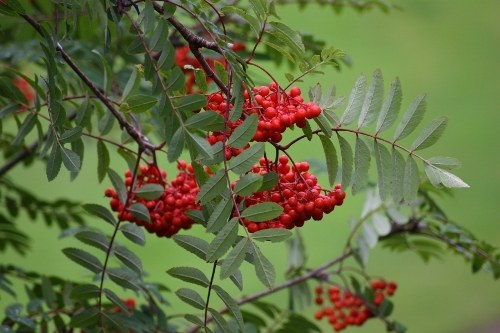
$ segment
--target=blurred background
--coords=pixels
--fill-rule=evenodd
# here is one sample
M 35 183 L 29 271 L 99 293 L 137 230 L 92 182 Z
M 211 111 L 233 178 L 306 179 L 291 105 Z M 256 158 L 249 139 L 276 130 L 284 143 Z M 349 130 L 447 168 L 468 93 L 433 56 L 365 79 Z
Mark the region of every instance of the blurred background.
M 442 115 L 449 117 L 449 125 L 443 137 L 435 146 L 423 151 L 424 156 L 446 155 L 458 158 L 464 166 L 455 173 L 471 185 L 470 189 L 453 190 L 454 197 L 440 200 L 450 218 L 493 245 L 500 247 L 500 142 L 497 129 L 500 123 L 500 2 L 495 0 L 469 1 L 420 0 L 411 2 L 393 0 L 402 9 L 384 13 L 377 9 L 361 14 L 347 7 L 340 15 L 327 7 L 311 5 L 300 11 L 293 5 L 282 6 L 278 12 L 286 23 L 298 30 L 308 32 L 347 52 L 352 60 L 352 67 L 343 66 L 340 72 L 325 67 L 325 76 L 310 76 L 299 86 L 304 90 L 319 82 L 325 87 L 336 84 L 338 95 L 348 96 L 357 77 L 364 72 L 368 77 L 379 67 L 384 75 L 386 90 L 395 76 L 400 78 L 403 90 L 403 109 L 420 93 L 427 92 L 428 108 L 424 123 Z M 409 332 L 446 333 L 467 333 L 500 332 L 500 281 L 494 281 L 490 274 L 483 272 L 474 275 L 460 257 L 451 255 L 425 263 L 414 253 L 392 253 L 378 246 L 371 254 L 367 269 L 371 273 L 399 283 L 399 288 L 394 298 L 395 308 L 392 317 L 409 327 Z M 53 182 L 47 183 L 43 164 L 27 170 L 20 166 L 8 176 L 46 198 L 66 198 L 107 205 L 103 193 L 108 184 L 98 184 L 95 176 L 96 170 L 95 152 L 89 148 L 81 175 L 72 183 L 68 182 L 69 176 L 65 171 Z M 50 274 L 55 272 L 73 279 L 87 279 L 86 273 L 63 256 L 59 249 L 76 244 L 70 239 L 58 239 L 59 230 L 26 220 L 24 228 L 32 229 L 34 251 L 26 258 L 9 251 L 0 259 L 2 263 L 12 263 Z M 301 230 L 307 249 L 309 266 L 314 267 L 341 252 L 348 230 L 347 223 L 350 217 L 359 215 L 363 197 L 353 197 L 348 194 L 345 204 L 320 223 L 311 222 Z M 136 248 L 152 281 L 161 281 L 174 289 L 179 284 L 164 273 L 167 269 L 177 265 L 200 263 L 194 256 L 174 247 L 171 240 L 149 237 L 145 248 Z M 277 266 L 278 282 L 282 281 L 286 263 L 286 249 L 283 245 L 265 244 L 263 249 Z M 385 332 L 383 323 L 371 320 L 362 328 L 351 328 L 348 332 Z M 245 295 L 263 288 L 248 268 L 245 283 Z M 293 152 L 298 159 L 310 159 L 320 155 L 309 144 Z M 282 291 L 268 300 L 285 304 L 287 297 Z M 0 308 L 16 300 L 1 293 Z M 119 172 L 127 167 L 120 160 L 115 160 L 111 166 Z M 274 68 L 277 77 L 284 78 L 285 67 Z M 22 286 L 17 286 L 20 293 L 19 300 L 23 301 Z M 312 317 L 314 307 L 304 313 Z M 182 308 L 172 308 L 170 312 L 178 312 Z M 332 330 L 325 324 L 324 331 Z

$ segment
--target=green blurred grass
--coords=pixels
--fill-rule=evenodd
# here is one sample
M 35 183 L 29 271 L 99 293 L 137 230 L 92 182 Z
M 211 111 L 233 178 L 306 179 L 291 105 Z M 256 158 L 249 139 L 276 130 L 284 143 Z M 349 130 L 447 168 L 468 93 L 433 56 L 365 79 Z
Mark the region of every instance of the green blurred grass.
M 449 125 L 445 134 L 435 147 L 423 151 L 424 156 L 447 155 L 459 158 L 465 166 L 456 173 L 471 185 L 471 189 L 454 191 L 456 197 L 442 201 L 450 217 L 472 231 L 479 237 L 499 246 L 500 234 L 498 211 L 500 196 L 500 146 L 496 131 L 500 118 L 498 110 L 500 79 L 500 26 L 497 21 L 500 3 L 492 0 L 482 2 L 421 0 L 412 2 L 395 1 L 404 9 L 386 14 L 374 11 L 361 15 L 349 9 L 336 16 L 331 9 L 311 6 L 301 13 L 293 5 L 279 11 L 282 18 L 297 29 L 310 32 L 327 40 L 329 44 L 346 50 L 354 61 L 351 68 L 343 67 L 340 73 L 326 68 L 327 75 L 310 77 L 301 86 L 304 90 L 320 81 L 326 88 L 334 82 L 340 95 L 347 96 L 359 73 L 370 75 L 377 67 L 382 70 L 387 86 L 396 75 L 402 82 L 404 97 L 403 107 L 407 106 L 413 98 L 422 92 L 428 93 L 428 111 L 424 122 L 445 114 L 449 117 Z M 474 276 L 460 258 L 451 255 L 425 265 L 414 253 L 394 254 L 377 247 L 371 256 L 367 271 L 399 282 L 400 287 L 395 297 L 396 308 L 393 317 L 408 325 L 410 332 L 447 333 L 474 332 L 474 328 L 500 317 L 500 285 L 484 272 Z M 67 197 L 106 205 L 103 192 L 105 185 L 99 185 L 95 177 L 95 151 L 88 149 L 82 174 L 72 183 L 68 183 L 68 176 L 64 171 L 55 182 L 46 183 L 43 165 L 30 169 L 17 168 L 10 176 L 46 197 Z M 10 252 L 2 256 L 1 263 L 12 263 L 50 274 L 58 274 L 80 280 L 86 273 L 66 259 L 59 250 L 67 246 L 81 246 L 70 239 L 57 240 L 58 231 L 40 223 L 23 222 L 34 238 L 33 251 L 26 259 Z M 314 266 L 339 253 L 345 240 L 348 218 L 359 214 L 362 198 L 349 196 L 344 206 L 338 208 L 332 216 L 319 223 L 312 222 L 301 231 L 308 247 L 309 264 Z M 136 248 L 152 281 L 161 281 L 173 288 L 180 286 L 164 273 L 168 268 L 179 265 L 200 265 L 199 261 L 193 256 L 175 248 L 170 240 L 150 237 L 145 248 Z M 283 245 L 265 244 L 263 248 L 277 266 L 278 277 L 282 276 L 285 265 L 285 249 Z M 247 267 L 245 285 L 245 294 L 259 291 L 262 287 Z M 294 153 L 300 159 L 322 156 L 309 144 L 304 144 Z M 384 332 L 382 324 L 374 320 L 361 329 L 353 328 L 352 332 Z M 275 295 L 271 300 L 285 304 L 286 293 Z M 0 309 L 14 300 L 0 295 Z M 127 167 L 118 159 L 112 166 L 119 171 Z M 178 312 L 183 309 L 176 306 L 172 311 Z M 203 269 L 208 273 L 210 269 L 207 264 Z

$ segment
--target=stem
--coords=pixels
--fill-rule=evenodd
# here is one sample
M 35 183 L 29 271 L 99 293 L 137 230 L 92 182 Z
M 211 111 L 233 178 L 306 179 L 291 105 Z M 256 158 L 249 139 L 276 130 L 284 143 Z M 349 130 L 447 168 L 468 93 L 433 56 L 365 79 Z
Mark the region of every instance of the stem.
M 99 288 L 98 305 L 99 314 L 101 323 L 101 327 L 104 328 L 104 317 L 102 314 L 102 295 L 103 291 L 105 274 L 113 245 L 121 223 L 123 220 L 123 211 L 118 214 L 118 221 L 115 227 L 112 235 L 109 242 L 108 248 L 107 248 L 104 262 L 101 276 Z M 130 185 L 124 205 L 124 210 L 128 207 L 137 178 L 140 162 L 143 151 L 139 150 L 138 155 L 134 169 L 133 174 L 132 182 Z
M 205 308 L 204 311 L 204 318 L 205 332 L 208 333 L 207 322 L 208 324 L 208 311 L 211 293 L 216 271 L 218 261 L 216 259 L 213 264 L 213 266 L 210 280 L 209 282 L 208 291 Z

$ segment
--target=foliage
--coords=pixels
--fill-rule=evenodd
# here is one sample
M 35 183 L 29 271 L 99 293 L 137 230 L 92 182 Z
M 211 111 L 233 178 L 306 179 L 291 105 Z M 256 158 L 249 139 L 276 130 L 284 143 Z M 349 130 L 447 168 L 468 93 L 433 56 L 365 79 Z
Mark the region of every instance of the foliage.
M 426 261 L 449 249 L 471 263 L 472 271 L 487 270 L 497 279 L 500 275 L 500 256 L 494 247 L 479 240 L 447 217 L 435 199 L 436 193 L 469 186 L 450 171 L 460 164 L 453 157 L 427 157 L 420 152 L 438 142 L 448 121 L 442 116 L 415 133 L 425 117 L 426 95 L 417 96 L 403 112 L 400 79 L 394 79 L 385 95 L 382 71 L 375 70 L 370 81 L 362 74 L 346 99 L 336 96 L 335 88 L 311 87 L 305 97 L 298 85 L 303 77 L 348 64 L 345 53 L 290 28 L 279 19 L 279 7 L 291 1 L 128 1 L 32 1 L 30 7 L 18 0 L 0 0 L 1 31 L 0 118 L 0 147 L 7 162 L 0 167 L 0 196 L 7 211 L 0 213 L 0 251 L 12 248 L 23 255 L 29 252 L 29 232 L 21 227 L 21 220 L 36 220 L 40 213 L 49 227 L 55 221 L 63 237 L 75 238 L 74 246 L 62 249 L 66 258 L 89 271 L 90 279 L 70 282 L 56 272 L 49 276 L 7 264 L 0 266 L 0 290 L 14 296 L 13 280 L 24 281 L 30 302 L 7 305 L 1 328 L 4 332 L 67 331 L 77 327 L 86 332 L 198 332 L 315 332 L 321 329 L 298 311 L 312 302 L 310 281 L 332 285 L 367 311 L 364 318 L 379 318 L 389 331 L 404 332 L 405 326 L 389 318 L 394 304 L 368 286 L 375 281 L 364 268 L 377 242 L 396 251 L 415 251 Z M 103 190 L 110 201 L 110 209 L 94 202 L 82 204 L 66 199 L 48 201 L 7 177 L 10 170 L 22 163 L 29 167 L 41 159 L 49 182 L 67 171 L 74 180 L 85 162 L 85 151 L 97 151 L 97 182 L 108 180 L 114 187 Z M 296 228 L 324 218 L 344 202 L 349 186 L 353 195 L 365 194 L 365 206 L 358 219 L 353 219 L 343 252 L 316 268 L 307 266 L 306 247 Z M 139 256 L 127 245 L 147 246 L 145 230 L 174 243 L 199 258 L 195 266 L 167 267 L 167 275 L 186 284 L 174 292 L 161 283 L 150 282 Z M 294 160 L 295 143 L 305 140 L 322 147 L 325 156 L 323 166 L 330 184 L 323 186 L 309 169 L 309 162 Z M 262 242 L 286 242 L 289 250 L 288 267 L 284 281 L 277 283 L 280 274 L 261 249 Z M 237 299 L 227 290 L 230 282 L 241 291 L 243 287 L 242 265 L 251 265 L 266 290 Z M 348 5 L 361 10 L 377 7 L 389 11 L 393 6 L 385 1 L 344 1 L 321 1 L 338 10 Z M 289 305 L 271 304 L 262 299 L 285 288 L 290 292 Z M 287 83 L 279 82 L 266 65 L 288 63 Z M 185 302 L 192 311 L 166 315 L 166 303 Z M 114 158 L 123 158 L 129 166 L 128 172 L 114 170 L 109 166 Z M 125 289 L 135 292 L 140 308 L 115 292 Z M 179 174 L 167 177 L 161 163 L 175 164 Z M 199 225 L 208 232 L 203 238 L 188 233 L 192 225 Z M 345 262 L 354 257 L 360 268 L 349 269 Z M 108 223 L 96 228 L 86 222 L 93 219 Z M 210 277 L 199 268 L 211 265 Z M 225 307 L 214 309 L 214 297 Z M 336 321 L 335 331 L 346 328 Z M 20 23 L 31 29 L 16 29 Z M 310 2 L 296 1 L 305 7 Z

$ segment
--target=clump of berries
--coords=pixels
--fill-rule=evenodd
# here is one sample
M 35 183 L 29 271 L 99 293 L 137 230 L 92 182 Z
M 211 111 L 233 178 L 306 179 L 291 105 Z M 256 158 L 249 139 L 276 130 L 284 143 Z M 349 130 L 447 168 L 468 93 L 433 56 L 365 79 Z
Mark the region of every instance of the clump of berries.
M 301 95 L 301 90 L 297 87 L 292 87 L 289 92 L 284 92 L 274 81 L 267 86 L 258 87 L 244 91 L 244 100 L 242 108 L 242 119 L 252 114 L 257 114 L 259 119 L 257 130 L 252 141 L 262 142 L 271 141 L 278 144 L 282 139 L 282 133 L 288 128 L 294 125 L 302 128 L 307 125 L 307 120 L 319 116 L 321 112 L 321 108 L 313 102 L 305 102 Z M 229 110 L 233 109 L 233 105 L 227 105 L 226 100 L 222 93 L 218 92 L 208 95 L 208 101 L 207 108 L 223 115 Z M 224 132 L 215 132 L 208 136 L 207 140 L 212 144 L 219 141 L 223 141 L 224 136 Z M 241 124 L 241 120 L 227 123 L 227 137 Z
M 105 191 L 105 195 L 110 198 L 110 205 L 112 210 L 118 213 L 120 219 L 132 222 L 140 226 L 144 226 L 148 232 L 154 233 L 159 237 L 170 237 L 177 233 L 180 229 L 190 229 L 194 221 L 184 213 L 187 211 L 201 208 L 196 203 L 196 197 L 199 191 L 199 188 L 196 183 L 192 167 L 184 161 L 178 161 L 177 166 L 179 174 L 168 183 L 166 172 L 152 164 L 141 166 L 127 205 L 120 201 L 119 197 L 116 191 L 110 188 Z M 152 201 L 141 197 L 136 194 L 137 190 L 147 184 L 158 184 L 164 187 L 164 191 L 162 195 Z M 139 218 L 132 213 L 128 208 L 135 203 L 141 203 L 147 208 L 150 218 L 149 222 Z M 133 177 L 132 173 L 129 169 L 125 174 L 125 184 L 128 188 L 132 185 Z
M 375 317 L 375 312 L 387 297 L 393 296 L 397 288 L 396 282 L 387 282 L 383 280 L 378 280 L 371 283 L 370 287 L 374 294 L 373 302 L 369 302 L 347 290 L 343 290 L 337 287 L 330 287 L 326 290 L 321 286 L 317 286 L 315 290 L 316 294 L 315 303 L 320 306 L 324 304 L 325 300 L 330 302 L 331 306 L 325 306 L 314 314 L 317 320 L 327 319 L 333 330 L 337 332 L 344 330 L 347 326 L 361 326 L 369 319 Z
M 277 164 L 265 158 L 261 158 L 260 163 L 252 168 L 251 172 L 262 175 L 271 172 L 277 172 L 279 180 L 275 186 L 270 190 L 255 193 L 246 197 L 238 197 L 237 201 L 244 202 L 247 207 L 264 202 L 274 202 L 283 207 L 283 211 L 278 218 L 263 222 L 256 223 L 244 218 L 243 222 L 248 231 L 253 233 L 259 230 L 271 228 L 285 228 L 290 229 L 303 226 L 305 221 L 312 219 L 317 220 L 321 220 L 324 214 L 332 212 L 336 206 L 342 205 L 346 194 L 342 189 L 340 184 L 335 185 L 334 190 L 327 190 L 322 188 L 318 183 L 317 177 L 309 172 L 309 162 L 290 163 L 289 159 L 285 154 L 278 158 Z

